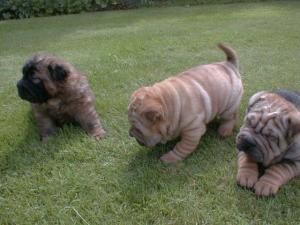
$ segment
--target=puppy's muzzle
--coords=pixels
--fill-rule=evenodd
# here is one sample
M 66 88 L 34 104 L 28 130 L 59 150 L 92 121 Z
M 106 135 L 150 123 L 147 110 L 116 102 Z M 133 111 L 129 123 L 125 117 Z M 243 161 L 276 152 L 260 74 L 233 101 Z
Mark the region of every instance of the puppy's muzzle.
M 32 96 L 25 86 L 24 82 L 25 81 L 21 80 L 17 82 L 18 95 L 21 96 L 19 97 L 25 100 L 29 100 L 27 101 L 31 100 L 31 96 Z
M 26 80 L 22 79 L 17 83 L 17 85 L 18 93 L 21 99 L 26 100 L 33 103 L 42 103 L 47 101 L 50 97 L 45 89 L 43 84 L 42 83 L 38 84 L 34 84 Z
M 250 151 L 254 150 L 255 146 L 256 148 L 256 144 L 255 142 L 250 136 L 244 135 L 240 135 L 239 137 L 238 135 L 237 145 L 237 149 L 240 151 L 250 152 Z
M 137 130 L 133 128 L 130 128 L 129 132 L 129 136 L 132 137 L 134 137 L 138 143 L 139 144 L 142 146 L 145 146 L 145 144 L 137 138 L 138 134 L 137 135 Z
M 257 162 L 262 162 L 264 159 L 264 157 L 262 153 L 258 150 L 259 148 L 259 147 L 252 136 L 251 138 L 251 135 L 244 134 L 240 134 L 239 136 L 238 134 L 236 146 L 239 151 L 242 151 L 251 156 L 252 159 Z

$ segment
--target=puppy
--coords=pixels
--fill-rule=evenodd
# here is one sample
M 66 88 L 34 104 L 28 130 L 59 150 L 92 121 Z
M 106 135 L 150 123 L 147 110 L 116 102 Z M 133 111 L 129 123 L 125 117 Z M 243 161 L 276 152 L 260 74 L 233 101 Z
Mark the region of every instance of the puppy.
M 85 76 L 66 61 L 60 58 L 48 55 L 38 54 L 30 58 L 23 67 L 23 77 L 17 84 L 18 93 L 21 98 L 30 102 L 40 131 L 41 140 L 45 143 L 50 135 L 54 134 L 57 128 L 68 122 L 73 122 L 77 123 L 91 136 L 97 139 L 103 138 L 105 134 L 96 111 L 95 108 L 95 98 L 90 88 L 87 80 Z
M 224 137 L 231 134 L 237 120 L 240 103 L 243 92 L 243 88 L 241 79 L 238 68 L 238 57 L 233 49 L 223 44 L 218 45 L 225 53 L 227 57 L 227 61 L 211 64 L 198 66 L 181 73 L 177 76 L 171 77 L 150 87 L 143 87 L 134 92 L 132 95 L 128 109 L 128 115 L 129 121 L 132 125 L 129 132 L 130 136 L 135 137 L 138 143 L 145 146 L 152 147 L 159 143 L 165 143 L 168 141 L 180 136 L 181 139 L 172 150 L 162 156 L 161 160 L 166 163 L 173 163 L 182 160 L 195 150 L 200 140 L 201 136 L 205 133 L 207 124 L 215 118 L 219 116 L 223 121 L 219 128 L 219 134 Z
M 274 92 L 269 92 L 265 91 L 257 93 L 250 98 L 247 113 L 244 120 L 244 124 L 241 128 L 237 136 L 236 140 L 238 152 L 238 168 L 237 181 L 240 186 L 254 189 L 257 196 L 270 196 L 275 195 L 280 187 L 296 176 L 300 175 L 300 93 L 287 90 L 281 90 Z M 259 173 L 260 165 L 264 171 L 262 175 Z

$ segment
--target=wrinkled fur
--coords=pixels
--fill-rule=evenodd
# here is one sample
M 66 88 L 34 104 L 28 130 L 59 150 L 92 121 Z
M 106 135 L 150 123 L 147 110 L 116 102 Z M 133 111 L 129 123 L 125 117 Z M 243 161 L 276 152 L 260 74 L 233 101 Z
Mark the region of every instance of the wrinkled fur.
M 238 170 L 237 181 L 240 186 L 250 188 L 254 188 L 256 195 L 261 196 L 271 196 L 276 194 L 281 186 L 285 184 L 294 177 L 300 175 L 300 96 L 299 92 L 284 90 L 280 90 L 275 92 L 269 92 L 265 91 L 259 92 L 250 98 L 247 113 L 244 120 L 244 124 L 241 128 L 237 138 L 237 147 L 239 151 L 238 156 Z M 263 174 L 258 173 L 260 164 L 263 168 Z
M 207 124 L 218 116 L 223 120 L 219 130 L 220 136 L 227 136 L 231 134 L 237 121 L 238 113 L 243 91 L 242 83 L 238 68 L 238 58 L 234 50 L 228 46 L 221 44 L 219 46 L 226 54 L 227 60 L 223 62 L 197 66 L 149 87 L 143 87 L 134 92 L 131 98 L 128 110 L 128 117 L 132 126 L 129 132 L 140 144 L 152 147 L 159 143 L 164 143 L 177 137 L 181 137 L 181 140 L 176 145 L 174 149 L 161 157 L 161 160 L 167 163 L 173 163 L 182 160 L 195 150 L 200 140 L 201 136 L 205 133 Z

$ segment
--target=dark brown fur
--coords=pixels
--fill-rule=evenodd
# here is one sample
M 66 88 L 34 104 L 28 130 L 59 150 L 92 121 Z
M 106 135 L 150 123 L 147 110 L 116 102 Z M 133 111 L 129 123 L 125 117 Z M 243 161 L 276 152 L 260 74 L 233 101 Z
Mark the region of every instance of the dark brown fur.
M 87 80 L 85 76 L 66 61 L 60 58 L 48 55 L 35 55 L 23 66 L 23 79 L 20 80 L 18 84 L 19 93 L 20 97 L 31 102 L 32 107 L 40 132 L 41 138 L 44 142 L 55 132 L 57 128 L 68 122 L 74 122 L 79 124 L 89 135 L 99 139 L 103 138 L 105 134 L 96 111 L 95 108 L 95 98 L 90 88 Z M 35 99 L 39 97 L 42 93 L 48 95 L 45 101 L 38 102 Z M 35 88 L 38 84 L 40 88 L 37 92 Z

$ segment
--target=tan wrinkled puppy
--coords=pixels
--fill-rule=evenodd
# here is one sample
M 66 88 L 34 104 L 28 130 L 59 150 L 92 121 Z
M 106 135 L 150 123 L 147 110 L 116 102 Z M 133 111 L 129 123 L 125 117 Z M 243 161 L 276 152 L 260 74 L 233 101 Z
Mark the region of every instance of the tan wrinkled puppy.
M 276 194 L 280 187 L 296 176 L 300 176 L 300 93 L 294 91 L 280 90 L 276 92 L 260 92 L 251 97 L 249 101 L 249 106 L 244 120 L 244 124 L 241 128 L 237 138 L 237 147 L 239 151 L 238 156 L 238 168 L 237 183 L 243 187 L 254 188 L 256 195 L 261 196 L 271 196 Z M 258 173 L 260 164 L 264 171 L 262 175 Z
M 63 59 L 54 56 L 43 54 L 36 54 L 26 62 L 23 68 L 23 78 L 19 81 L 17 85 L 19 96 L 23 99 L 30 102 L 40 131 L 41 141 L 46 142 L 50 136 L 56 132 L 57 128 L 68 122 L 77 123 L 91 136 L 97 139 L 101 139 L 105 136 L 105 132 L 103 128 L 95 108 L 95 98 L 93 93 L 89 86 L 86 76 L 84 75 L 68 62 Z
M 132 126 L 129 131 L 130 135 L 136 138 L 137 142 L 148 147 L 152 147 L 159 143 L 165 143 L 168 141 L 180 136 L 181 140 L 176 145 L 173 150 L 162 156 L 161 160 L 167 163 L 173 163 L 182 160 L 195 150 L 200 140 L 201 136 L 205 133 L 207 124 L 219 115 L 223 122 L 219 128 L 219 135 L 224 136 L 231 135 L 238 116 L 239 107 L 243 92 L 243 88 L 241 79 L 238 68 L 238 58 L 234 50 L 228 46 L 221 44 L 219 46 L 225 53 L 227 57 L 226 61 L 222 62 L 198 66 L 181 73 L 177 76 L 171 77 L 161 82 L 149 87 L 143 87 L 134 92 L 131 98 L 128 110 L 128 118 Z

